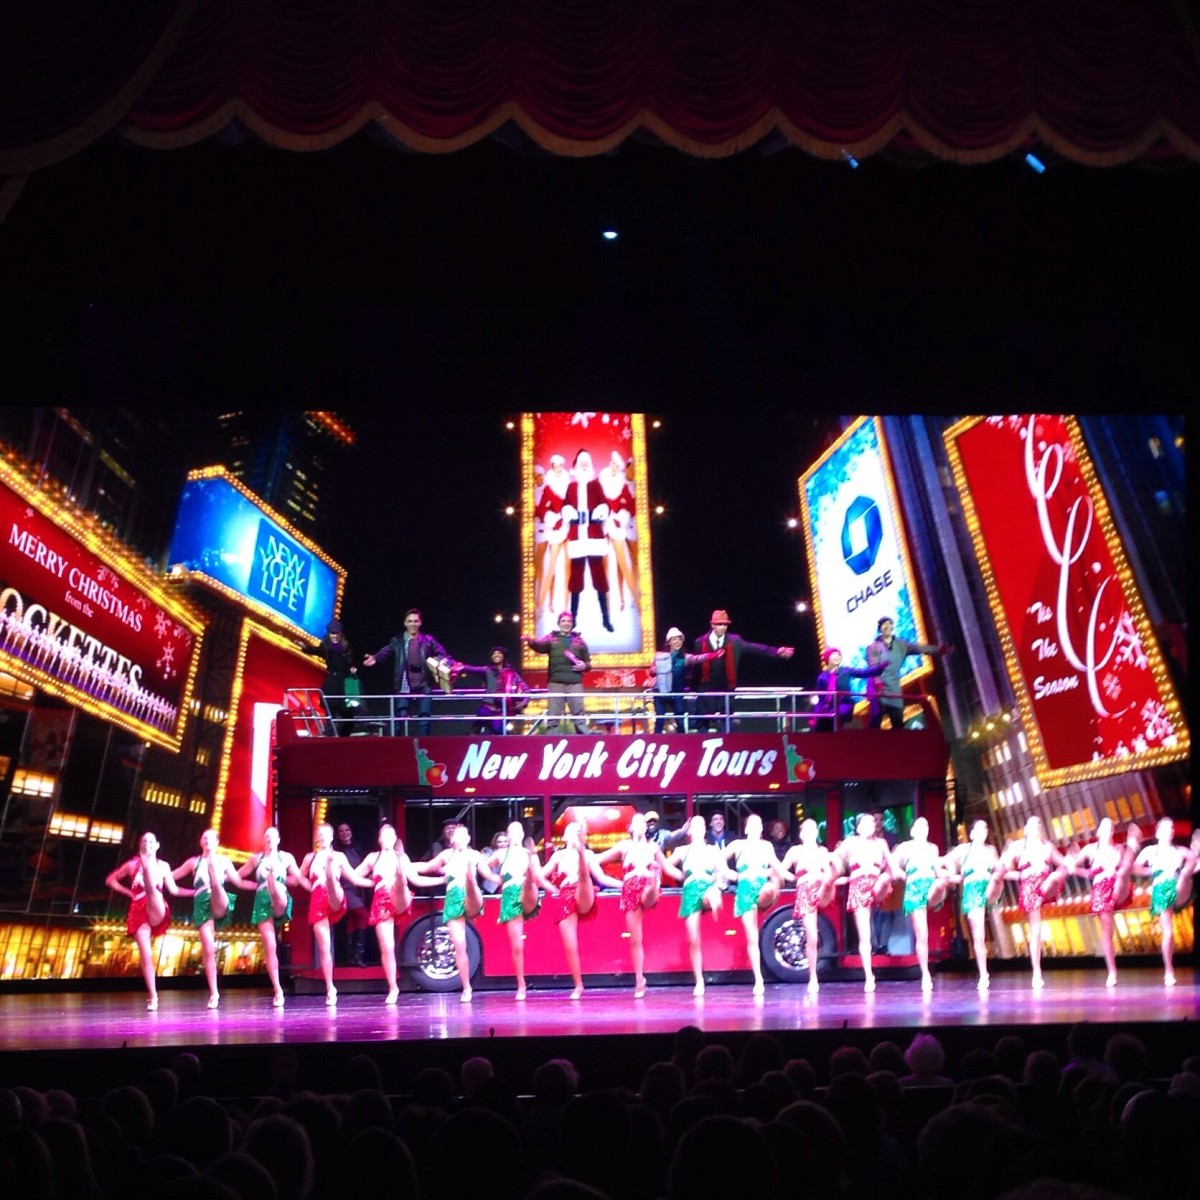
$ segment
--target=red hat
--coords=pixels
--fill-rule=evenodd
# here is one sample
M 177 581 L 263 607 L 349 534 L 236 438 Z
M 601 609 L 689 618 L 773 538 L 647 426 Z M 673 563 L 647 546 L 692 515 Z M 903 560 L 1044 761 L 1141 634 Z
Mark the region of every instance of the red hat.
M 833 654 L 840 654 L 841 652 L 839 648 L 830 646 L 825 649 L 822 655 L 822 663 L 826 665 Z
M 720 624 L 729 625 L 731 622 L 728 613 L 724 610 L 714 610 L 711 619 L 710 624 L 715 625 Z

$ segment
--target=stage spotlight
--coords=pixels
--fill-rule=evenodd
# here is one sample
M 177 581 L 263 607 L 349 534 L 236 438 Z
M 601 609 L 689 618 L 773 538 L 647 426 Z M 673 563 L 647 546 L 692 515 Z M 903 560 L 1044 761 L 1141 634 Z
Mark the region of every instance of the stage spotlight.
M 515 508 L 512 504 L 505 506 L 505 514 L 508 516 L 513 516 L 515 513 Z
M 798 524 L 798 519 L 794 516 L 788 518 L 786 523 L 788 530 L 793 530 L 797 528 Z
M 603 239 L 610 242 L 617 240 L 618 236 L 618 231 L 611 229 L 607 229 L 602 232 Z
M 809 603 L 805 600 L 800 600 L 795 603 L 795 610 L 797 614 L 807 614 L 809 610 Z
M 1046 171 L 1046 165 L 1033 151 L 1025 154 L 1025 161 L 1031 169 L 1040 175 Z

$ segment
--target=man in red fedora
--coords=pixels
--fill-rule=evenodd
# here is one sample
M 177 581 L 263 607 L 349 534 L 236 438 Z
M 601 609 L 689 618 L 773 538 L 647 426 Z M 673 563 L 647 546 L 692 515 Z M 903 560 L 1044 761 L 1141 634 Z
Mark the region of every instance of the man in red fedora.
M 794 655 L 794 647 L 774 647 L 747 641 L 738 635 L 729 633 L 730 617 L 724 609 L 712 612 L 710 632 L 696 640 L 694 652 L 699 655 L 709 655 L 718 651 L 718 656 L 697 664 L 693 678 L 693 687 L 697 694 L 696 711 L 699 725 L 711 730 L 718 725 L 727 733 L 730 729 L 730 714 L 732 707 L 727 697 L 713 694 L 734 691 L 737 685 L 740 659 L 744 655 L 788 659 Z

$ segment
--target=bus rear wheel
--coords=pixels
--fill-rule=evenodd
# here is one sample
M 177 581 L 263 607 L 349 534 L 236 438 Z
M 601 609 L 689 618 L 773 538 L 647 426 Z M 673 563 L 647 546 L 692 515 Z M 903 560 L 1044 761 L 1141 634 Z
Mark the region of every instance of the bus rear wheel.
M 448 929 L 438 917 L 432 915 L 421 918 L 410 927 L 403 938 L 400 961 L 408 978 L 422 990 L 434 992 L 446 992 L 458 990 L 461 985 L 456 966 L 453 946 Z M 481 941 L 476 931 L 468 924 L 466 928 L 466 943 L 470 976 L 473 981 L 479 970 L 482 956 Z
M 818 914 L 818 945 L 814 956 L 811 952 L 803 922 L 793 918 L 791 909 L 783 908 L 778 910 L 765 921 L 760 932 L 760 947 L 764 971 L 784 982 L 805 983 L 809 980 L 812 961 L 815 956 L 817 979 L 824 978 L 834 964 L 837 951 L 835 931 L 831 922 L 822 914 Z

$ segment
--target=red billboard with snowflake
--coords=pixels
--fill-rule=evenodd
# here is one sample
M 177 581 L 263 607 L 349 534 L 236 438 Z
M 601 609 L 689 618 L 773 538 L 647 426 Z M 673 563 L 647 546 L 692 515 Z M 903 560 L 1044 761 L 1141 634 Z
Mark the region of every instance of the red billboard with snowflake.
M 166 748 L 178 749 L 187 715 L 203 629 L 203 622 L 90 520 L 68 507 L 58 505 L 7 464 L 0 464 L 0 667 L 45 692 L 62 698 Z
M 1189 733 L 1109 509 L 1076 420 L 1068 416 L 1040 414 L 967 419 L 948 429 L 945 439 L 1039 779 L 1047 787 L 1184 759 L 1189 754 Z

